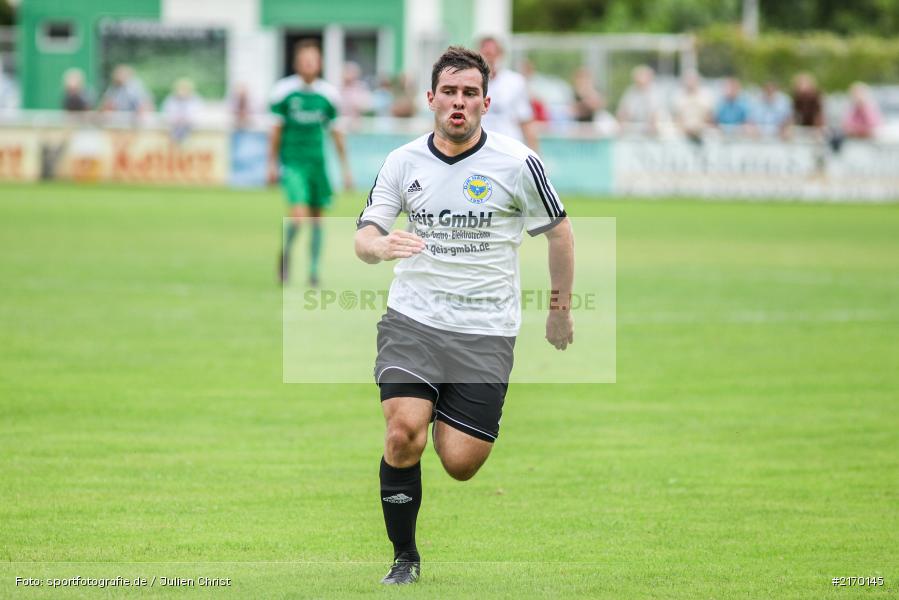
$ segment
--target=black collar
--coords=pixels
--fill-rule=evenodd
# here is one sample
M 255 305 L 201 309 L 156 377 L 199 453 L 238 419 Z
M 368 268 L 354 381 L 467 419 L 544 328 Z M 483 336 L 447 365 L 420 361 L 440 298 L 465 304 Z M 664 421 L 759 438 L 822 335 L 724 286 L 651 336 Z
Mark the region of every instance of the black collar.
M 472 155 L 482 148 L 485 144 L 487 139 L 486 131 L 482 129 L 481 135 L 477 143 L 463 153 L 453 156 L 448 156 L 442 153 L 434 144 L 434 133 L 432 132 L 428 138 L 427 144 L 430 151 L 435 157 L 447 164 L 452 165 Z

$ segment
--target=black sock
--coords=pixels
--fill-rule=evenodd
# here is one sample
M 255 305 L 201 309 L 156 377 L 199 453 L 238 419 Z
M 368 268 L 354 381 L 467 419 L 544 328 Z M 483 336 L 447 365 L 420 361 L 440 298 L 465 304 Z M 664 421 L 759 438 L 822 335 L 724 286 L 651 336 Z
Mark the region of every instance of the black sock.
M 415 541 L 415 532 L 417 516 L 421 503 L 421 495 L 422 491 L 420 462 L 408 468 L 396 468 L 390 465 L 382 458 L 380 468 L 380 480 L 381 502 L 388 536 L 394 547 L 394 559 L 404 555 L 405 559 L 412 561 L 420 560 Z

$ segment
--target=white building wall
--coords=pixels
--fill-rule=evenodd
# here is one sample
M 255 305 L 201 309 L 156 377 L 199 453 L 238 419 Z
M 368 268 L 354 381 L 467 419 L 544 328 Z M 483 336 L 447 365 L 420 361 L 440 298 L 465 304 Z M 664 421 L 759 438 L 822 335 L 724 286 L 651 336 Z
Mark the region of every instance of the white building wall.
M 421 56 L 421 47 L 424 40 L 433 39 L 441 34 L 441 0 L 405 0 L 405 39 L 403 40 L 405 71 L 410 76 L 415 76 L 423 69 L 423 62 L 428 62 L 425 67 L 431 66 L 428 57 Z
M 491 35 L 507 40 L 511 36 L 512 26 L 512 0 L 474 0 L 474 19 L 473 30 L 476 38 L 487 35 Z

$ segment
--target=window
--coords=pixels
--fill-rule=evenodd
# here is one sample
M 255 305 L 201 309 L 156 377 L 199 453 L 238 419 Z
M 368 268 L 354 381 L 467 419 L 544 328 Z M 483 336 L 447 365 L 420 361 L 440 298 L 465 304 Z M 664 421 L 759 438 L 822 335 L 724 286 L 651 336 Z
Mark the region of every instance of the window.
M 71 21 L 56 21 L 45 21 L 40 27 L 37 32 L 37 45 L 39 49 L 45 52 L 64 53 L 70 53 L 76 51 L 80 44 L 77 29 L 75 23 Z

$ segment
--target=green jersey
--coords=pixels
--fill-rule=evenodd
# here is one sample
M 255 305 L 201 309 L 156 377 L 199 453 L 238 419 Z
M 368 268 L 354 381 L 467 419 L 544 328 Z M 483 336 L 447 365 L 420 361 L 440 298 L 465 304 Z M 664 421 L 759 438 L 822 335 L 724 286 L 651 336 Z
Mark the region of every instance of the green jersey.
M 337 117 L 337 89 L 320 78 L 307 85 L 297 74 L 280 80 L 274 86 L 270 100 L 270 109 L 282 122 L 280 153 L 281 162 L 286 165 L 321 164 L 325 162 L 324 132 Z

